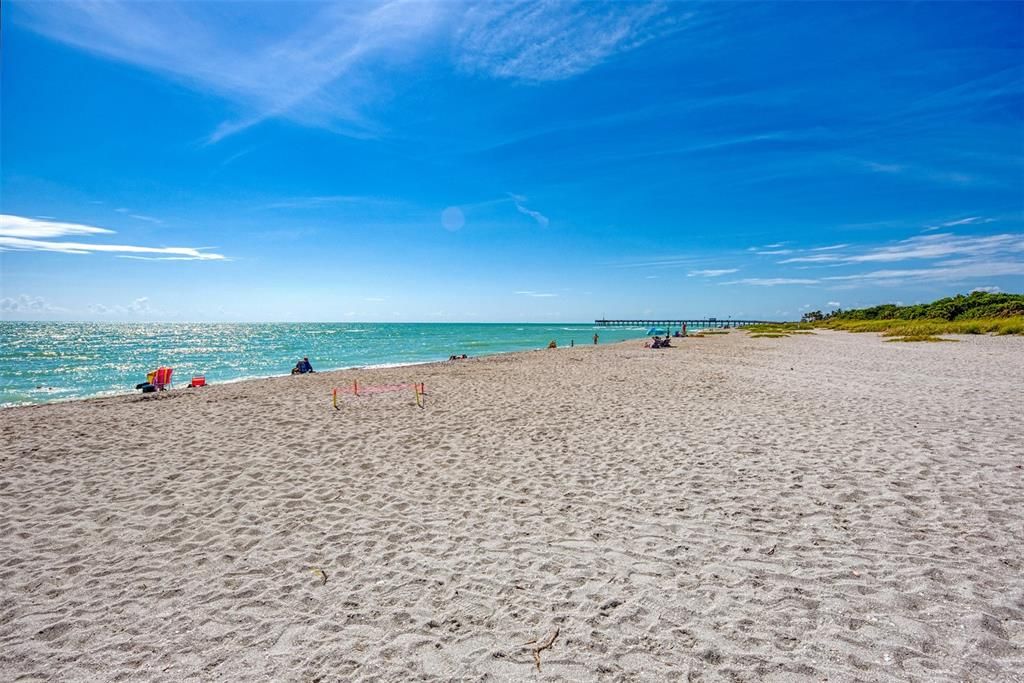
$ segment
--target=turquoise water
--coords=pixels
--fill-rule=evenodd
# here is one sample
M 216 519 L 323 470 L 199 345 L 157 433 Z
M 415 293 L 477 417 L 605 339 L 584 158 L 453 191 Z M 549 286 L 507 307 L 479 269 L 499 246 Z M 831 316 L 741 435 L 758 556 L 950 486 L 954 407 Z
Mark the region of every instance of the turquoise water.
M 0 407 L 132 392 L 147 372 L 163 364 L 174 368 L 174 386 L 185 386 L 193 375 L 204 375 L 209 383 L 288 374 L 299 358 L 307 355 L 317 371 L 357 367 L 414 363 L 444 360 L 453 354 L 475 356 L 545 347 L 553 339 L 561 346 L 590 343 L 596 331 L 602 343 L 642 337 L 645 329 L 606 329 L 587 324 L 543 324 L 333 323 L 182 324 L 176 323 L 118 324 L 0 322 Z

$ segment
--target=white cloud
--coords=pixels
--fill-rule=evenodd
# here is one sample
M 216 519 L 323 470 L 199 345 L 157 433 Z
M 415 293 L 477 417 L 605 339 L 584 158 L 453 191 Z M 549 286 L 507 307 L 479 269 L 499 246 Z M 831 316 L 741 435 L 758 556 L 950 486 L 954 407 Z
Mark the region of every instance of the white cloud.
M 24 314 L 35 315 L 48 312 L 63 312 L 67 310 L 50 304 L 42 297 L 22 294 L 16 297 L 5 297 L 0 300 L 0 313 L 5 314 Z
M 984 277 L 1024 275 L 1024 261 L 994 261 L 981 260 L 951 265 L 940 265 L 931 268 L 909 269 L 886 269 L 848 275 L 826 277 L 822 280 L 833 281 L 892 282 L 909 281 L 959 281 Z
M 128 304 L 107 306 L 103 304 L 92 304 L 88 306 L 88 311 L 96 315 L 133 315 L 137 316 L 146 315 L 160 315 L 160 312 L 153 308 L 148 297 L 138 297 Z
M 964 185 L 977 182 L 977 178 L 962 172 L 908 164 L 892 163 L 881 163 L 870 161 L 856 160 L 857 164 L 871 172 L 903 177 L 913 180 L 920 180 L 943 184 Z
M 58 237 L 70 235 L 112 234 L 115 232 L 108 229 L 71 223 L 58 222 L 49 220 L 40 220 L 12 215 L 0 214 L 0 237 L 36 239 Z
M 968 225 L 973 225 L 991 223 L 997 220 L 993 218 L 986 218 L 978 216 L 964 218 L 946 221 L 935 225 L 925 227 L 923 231 L 932 231 L 944 228 Z
M 25 3 L 19 17 L 28 27 L 50 38 L 100 56 L 151 71 L 232 103 L 239 115 L 218 125 L 207 138 L 211 144 L 274 117 L 359 138 L 381 136 L 387 129 L 365 113 L 395 93 L 390 72 L 437 46 L 439 40 L 450 40 L 450 56 L 458 68 L 496 78 L 532 83 L 566 79 L 581 74 L 653 39 L 694 24 L 691 14 L 659 2 L 594 4 L 579 2 L 462 4 L 395 1 L 370 3 L 315 3 L 300 13 L 289 6 L 262 5 L 255 16 L 247 5 L 231 3 L 143 3 L 124 0 L 103 2 Z
M 111 253 L 124 258 L 133 258 L 149 260 L 225 260 L 223 255 L 210 252 L 202 247 L 157 247 L 58 241 L 43 239 L 70 235 L 90 235 L 113 234 L 112 230 L 92 226 L 68 223 L 45 221 L 3 214 L 0 218 L 0 251 L 40 251 L 70 254 Z
M 841 256 L 824 254 L 816 254 L 816 255 L 796 257 L 785 259 L 778 262 L 779 264 L 802 263 L 832 263 L 844 260 Z
M 797 278 L 747 278 L 723 283 L 721 284 L 732 285 L 738 284 L 740 285 L 763 286 L 768 287 L 786 285 L 801 285 L 818 284 L 819 280 L 815 279 Z
M 704 261 L 700 258 L 689 256 L 668 256 L 666 257 L 653 257 L 646 260 L 629 262 L 606 264 L 613 267 L 620 268 L 636 268 L 640 267 L 649 268 L 673 268 L 683 266 L 687 266 L 692 267 L 697 265 L 701 265 Z
M 521 213 L 528 216 L 536 221 L 540 226 L 545 228 L 549 226 L 550 221 L 547 217 L 538 211 L 527 208 L 524 204 L 526 197 L 509 193 L 509 196 L 512 200 L 517 210 Z
M 559 295 L 552 293 L 546 293 L 531 291 L 517 291 L 513 294 L 532 297 L 537 298 L 549 298 L 556 297 Z
M 148 312 L 151 310 L 148 297 L 141 297 L 136 299 L 128 306 L 128 310 L 139 313 Z
M 895 262 L 919 259 L 923 260 L 953 257 L 974 257 L 1004 254 L 1024 253 L 1024 234 L 1011 233 L 983 236 L 960 236 L 949 233 L 916 236 L 887 246 L 867 248 L 859 253 L 834 253 L 797 256 L 779 261 L 780 264 L 803 263 L 820 263 L 847 264 L 879 262 Z M 838 245 L 834 249 L 844 248 L 849 245 Z
M 843 260 L 848 263 L 871 262 L 893 262 L 914 259 L 932 259 L 956 255 L 976 255 L 991 254 L 1003 251 L 1024 252 L 1024 234 L 1003 234 L 980 237 L 957 236 L 952 234 L 935 234 L 911 238 L 888 247 L 883 247 L 871 250 L 866 253 L 847 257 Z
M 827 305 L 831 307 L 840 307 L 841 303 L 838 301 L 829 301 L 828 300 Z
M 147 260 L 224 260 L 224 256 L 219 254 L 201 251 L 197 248 L 185 247 L 149 247 L 128 245 L 94 244 L 74 242 L 54 242 L 4 237 L 0 236 L 0 250 L 46 251 L 69 254 L 88 254 L 94 252 L 108 253 L 153 254 L 167 255 L 166 258 L 151 258 Z M 134 257 L 143 259 L 146 257 Z
M 728 274 L 739 272 L 735 267 L 730 269 L 715 269 L 693 270 L 688 273 L 688 277 L 694 277 L 698 276 L 707 277 L 719 277 Z
M 845 244 L 825 253 L 812 253 L 808 250 L 797 256 L 780 261 L 780 264 L 805 264 L 844 267 L 866 264 L 893 264 L 917 261 L 932 262 L 922 267 L 884 268 L 864 272 L 822 277 L 819 282 L 838 288 L 848 288 L 866 284 L 880 284 L 891 285 L 906 282 L 961 282 L 988 277 L 1024 275 L 1024 234 L 1016 233 L 976 236 L 967 236 L 948 233 L 937 233 L 917 236 L 882 246 L 863 246 L 855 249 Z M 947 222 L 965 225 L 986 222 L 982 217 L 971 217 Z
M 368 6 L 346 3 L 313 5 L 306 12 L 263 6 L 255 16 L 248 7 L 222 3 L 144 3 L 114 0 L 109 2 L 29 3 L 22 7 L 31 28 L 51 38 L 92 53 L 169 76 L 201 92 L 211 93 L 234 103 L 241 112 L 237 120 L 224 122 L 209 136 L 212 143 L 274 116 L 307 125 L 325 127 L 358 137 L 376 134 L 378 127 L 360 114 L 360 106 L 375 99 L 380 86 L 361 69 L 369 61 L 385 62 L 413 54 L 425 38 L 435 33 L 446 7 L 442 4 L 397 1 Z
M 905 165 L 897 164 L 888 164 L 869 161 L 862 162 L 864 167 L 874 172 L 890 174 L 898 174 L 903 172 L 907 169 Z
M 998 293 L 1002 291 L 999 286 L 983 286 L 981 287 L 976 287 L 970 291 L 972 293 L 977 292 Z
M 564 80 L 588 71 L 617 54 L 634 49 L 652 39 L 683 27 L 693 15 L 673 16 L 668 6 L 660 3 L 604 3 L 561 2 L 557 3 L 492 3 L 476 5 L 467 10 L 456 33 L 458 51 L 457 61 L 463 69 L 501 78 L 525 82 L 538 82 Z

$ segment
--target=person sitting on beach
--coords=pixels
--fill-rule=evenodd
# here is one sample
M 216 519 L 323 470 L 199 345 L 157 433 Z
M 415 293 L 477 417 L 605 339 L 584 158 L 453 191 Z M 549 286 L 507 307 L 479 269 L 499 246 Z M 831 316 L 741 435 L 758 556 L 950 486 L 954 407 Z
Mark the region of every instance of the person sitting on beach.
M 310 373 L 314 372 L 314 371 L 307 357 L 305 357 L 299 361 L 293 369 L 291 374 L 303 374 Z
M 662 342 L 660 336 L 654 336 L 653 340 L 651 344 L 651 348 L 657 349 L 662 347 Z

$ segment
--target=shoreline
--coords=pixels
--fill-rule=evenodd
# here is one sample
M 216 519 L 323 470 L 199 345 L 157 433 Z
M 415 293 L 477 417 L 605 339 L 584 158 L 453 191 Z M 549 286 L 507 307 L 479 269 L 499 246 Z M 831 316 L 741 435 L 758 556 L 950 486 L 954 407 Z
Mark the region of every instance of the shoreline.
M 0 412 L 0 428 L 9 446 L 0 462 L 0 576 L 4 617 L 0 624 L 0 671 L 5 679 L 240 679 L 453 680 L 753 679 L 771 681 L 1015 680 L 1024 676 L 1024 561 L 1024 437 L 1017 428 L 1024 368 L 1024 337 L 970 337 L 957 344 L 886 344 L 880 337 L 828 331 L 774 340 L 732 332 L 653 351 L 633 342 L 506 353 L 462 361 L 356 371 L 361 384 L 404 388 L 331 401 L 331 389 L 353 370 L 215 384 L 207 389 L 39 405 Z M 408 382 L 426 382 L 425 407 L 418 407 Z M 558 633 L 537 661 L 527 643 L 548 643 Z
M 143 398 L 147 400 L 166 395 L 170 392 L 176 392 L 189 389 L 186 384 L 166 391 L 143 394 L 137 389 L 130 389 L 123 392 L 98 394 L 84 397 L 58 398 L 43 402 L 6 405 L 0 405 L 0 413 L 10 410 L 34 408 L 53 405 L 106 400 L 127 399 L 133 397 Z M 387 363 L 352 366 L 315 371 L 312 375 L 325 376 L 331 374 L 364 370 L 369 371 L 395 369 L 420 366 L 444 365 L 455 361 L 444 360 L 413 361 L 405 363 Z M 290 373 L 259 376 L 249 376 L 219 381 L 205 385 L 199 389 L 250 382 L 257 382 L 275 379 L 295 377 Z M 482 354 L 458 360 L 472 360 L 519 354 L 526 354 L 541 351 L 555 351 L 576 348 L 572 346 L 562 346 L 555 349 L 539 348 L 497 352 L 489 354 Z M 602 344 L 608 346 L 644 341 L 645 337 L 634 339 L 628 339 Z M 582 349 L 590 346 L 580 344 Z
M 246 325 L 224 324 L 201 328 L 183 324 L 160 325 L 147 337 L 130 325 L 95 325 L 72 323 L 55 327 L 51 338 L 43 333 L 50 328 L 42 323 L 8 323 L 3 329 L 3 342 L 11 346 L 2 363 L 4 378 L 0 391 L 0 409 L 92 398 L 130 395 L 147 371 L 162 365 L 174 368 L 180 385 L 188 385 L 190 377 L 202 375 L 213 384 L 288 375 L 295 361 L 282 362 L 291 356 L 312 358 L 313 366 L 326 372 L 362 367 L 418 364 L 444 361 L 453 353 L 479 356 L 543 348 L 552 338 L 567 347 L 575 336 L 589 339 L 595 329 L 589 325 L 533 323 L 437 324 L 403 325 L 336 324 Z M 616 330 L 602 335 L 606 343 L 641 335 L 643 330 Z

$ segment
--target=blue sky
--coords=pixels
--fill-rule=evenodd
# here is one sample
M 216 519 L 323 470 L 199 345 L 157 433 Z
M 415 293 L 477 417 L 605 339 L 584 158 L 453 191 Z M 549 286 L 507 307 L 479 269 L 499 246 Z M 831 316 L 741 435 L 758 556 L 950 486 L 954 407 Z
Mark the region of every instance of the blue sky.
M 806 310 L 918 301 L 981 288 L 1024 292 L 1024 3 L 575 4 L 286 3 L 24 2 L 4 2 L 0 163 L 0 312 L 5 319 L 346 321 L 584 321 L 597 317 L 690 316 L 796 318 Z

